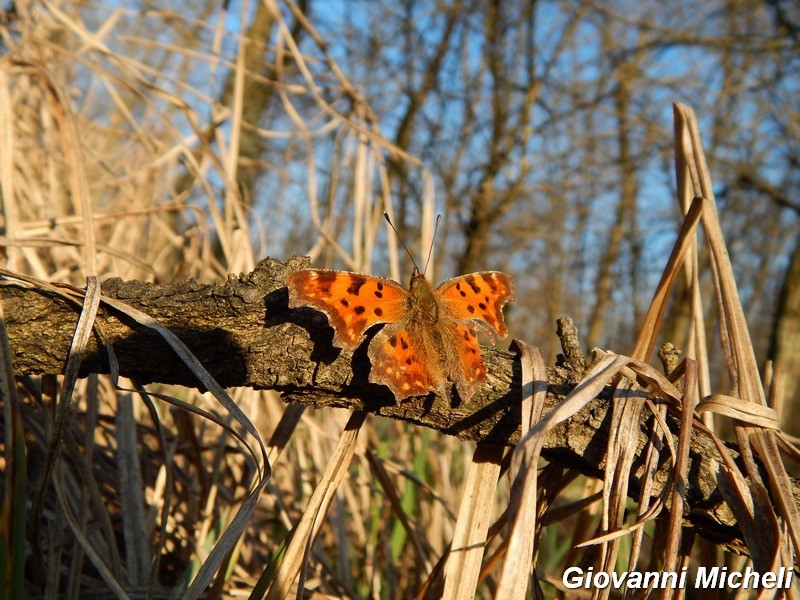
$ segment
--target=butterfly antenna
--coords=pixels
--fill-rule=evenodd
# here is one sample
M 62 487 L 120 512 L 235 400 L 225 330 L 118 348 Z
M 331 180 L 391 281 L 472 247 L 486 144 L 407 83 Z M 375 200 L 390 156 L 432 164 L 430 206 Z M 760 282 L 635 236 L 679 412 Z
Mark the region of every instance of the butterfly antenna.
M 435 240 L 438 229 L 441 219 L 441 214 L 438 214 L 436 220 L 434 228 L 433 237 L 432 235 L 431 243 L 423 272 L 424 275 L 427 271 L 427 268 L 432 256 L 434 245 Z
M 418 267 L 411 253 L 405 244 L 392 222 L 387 212 L 384 212 L 383 214 L 387 222 L 395 233 L 397 237 L 410 259 L 415 268 L 419 271 Z

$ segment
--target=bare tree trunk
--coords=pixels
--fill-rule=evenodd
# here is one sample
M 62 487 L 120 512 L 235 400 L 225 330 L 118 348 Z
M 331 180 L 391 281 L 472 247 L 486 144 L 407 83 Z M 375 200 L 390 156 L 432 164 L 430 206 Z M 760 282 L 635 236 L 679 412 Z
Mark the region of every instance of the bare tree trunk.
M 523 11 L 524 22 L 515 24 L 518 36 L 524 41 L 520 46 L 526 54 L 523 83 L 515 85 L 511 72 L 504 61 L 506 37 L 510 18 L 502 11 L 509 6 L 497 0 L 492 0 L 486 9 L 485 24 L 486 47 L 485 58 L 492 83 L 491 102 L 491 135 L 482 168 L 480 182 L 477 189 L 471 190 L 469 216 L 463 228 L 465 248 L 458 261 L 457 272 L 465 273 L 480 269 L 487 254 L 492 227 L 513 207 L 517 205 L 523 193 L 526 174 L 528 144 L 533 134 L 531 125 L 532 110 L 541 90 L 541 82 L 537 79 L 533 59 L 535 48 L 533 43 L 535 0 L 526 4 Z M 517 156 L 521 157 L 520 173 L 516 181 L 506 183 L 502 189 L 498 186 L 498 176 Z M 522 93 L 517 106 L 512 101 L 513 95 Z
M 637 72 L 640 57 L 638 53 L 629 62 L 620 66 L 616 71 L 617 84 L 614 93 L 615 108 L 618 121 L 617 137 L 618 145 L 618 163 L 620 171 L 620 196 L 614 221 L 610 226 L 606 246 L 599 263 L 599 268 L 595 288 L 595 299 L 589 320 L 587 342 L 589 349 L 597 345 L 603 332 L 608 305 L 611 299 L 612 287 L 616 279 L 612 271 L 617 262 L 621 249 L 624 235 L 630 228 L 631 221 L 635 220 L 637 188 L 635 160 L 631 148 L 631 127 L 630 118 L 632 90 L 636 82 Z
M 456 0 L 452 6 L 448 7 L 444 16 L 444 24 L 442 34 L 432 54 L 420 71 L 422 75 L 421 83 L 417 87 L 413 87 L 413 73 L 409 68 L 407 100 L 408 106 L 400 121 L 394 141 L 396 147 L 408 151 L 417 132 L 417 121 L 422 109 L 432 93 L 436 90 L 443 61 L 451 47 L 453 34 L 459 21 L 463 17 L 461 0 Z M 399 200 L 398 221 L 395 225 L 403 238 L 407 237 L 405 233 L 406 218 L 409 210 L 408 199 L 412 196 L 408 179 L 408 171 L 404 160 L 395 160 L 390 157 L 388 163 L 389 188 L 396 193 Z M 414 52 L 408 52 L 409 60 L 414 56 Z M 412 27 L 412 19 L 407 26 Z

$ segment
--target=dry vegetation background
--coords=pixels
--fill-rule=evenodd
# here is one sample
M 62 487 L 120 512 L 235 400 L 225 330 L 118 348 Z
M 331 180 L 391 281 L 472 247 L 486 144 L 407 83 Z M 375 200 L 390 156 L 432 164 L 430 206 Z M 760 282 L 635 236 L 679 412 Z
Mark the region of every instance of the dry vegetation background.
M 551 366 L 559 349 L 555 318 L 569 314 L 577 322 L 584 348 L 606 347 L 641 362 L 601 358 L 589 376 L 605 381 L 619 369 L 685 416 L 684 406 L 716 392 L 759 404 L 766 396 L 778 413 L 714 409 L 741 418 L 734 435 L 769 467 L 762 483 L 746 455 L 744 469 L 750 480 L 730 476 L 750 503 L 749 525 L 741 525 L 757 566 L 794 565 L 800 538 L 790 484 L 776 451 L 792 454 L 791 437 L 777 437 L 774 426 L 796 435 L 800 428 L 791 420 L 800 398 L 800 12 L 793 1 L 326 2 L 282 0 L 172 3 L 5 2 L 0 23 L 0 198 L 4 273 L 87 287 L 87 275 L 167 283 L 193 278 L 206 283 L 250 269 L 267 254 L 284 259 L 299 252 L 317 264 L 390 276 L 407 284 L 410 268 L 380 214 L 386 209 L 416 256 L 425 257 L 436 213 L 444 215 L 428 279 L 494 268 L 515 277 L 518 300 L 507 316 L 513 336 L 539 346 Z M 540 584 L 548 597 L 567 565 L 674 567 L 702 562 L 740 567 L 743 560 L 706 545 L 679 544 L 680 519 L 646 523 L 629 536 L 575 551 L 574 545 L 652 517 L 645 503 L 625 507 L 627 478 L 607 469 L 605 490 L 596 480 L 544 470 L 538 484 L 546 486 L 538 509 L 524 473 L 536 472 L 535 437 L 520 445 L 515 458 L 397 421 L 324 408 L 315 412 L 283 404 L 275 392 L 235 389 L 203 393 L 121 380 L 121 392 L 110 377 L 22 377 L 4 390 L 2 567 L 17 598 L 203 594 L 207 584 L 221 596 L 312 592 L 336 597 L 410 597 L 418 592 L 530 598 Z M 490 526 L 486 553 L 461 562 L 445 560 L 453 539 L 465 541 L 470 497 Z M 645 366 L 656 340 L 669 340 L 698 362 L 687 362 L 677 387 Z M 505 557 L 531 554 L 524 531 L 537 532 L 536 585 Z M 682 111 L 673 132 L 672 102 L 696 109 L 698 130 Z M 662 274 L 672 287 L 668 297 L 652 299 Z M 688 429 L 676 438 L 676 458 L 686 449 Z M 233 428 L 249 440 L 251 454 L 227 431 Z M 694 226 L 712 242 L 692 246 Z M 688 278 L 669 270 L 687 259 Z M 683 226 L 681 253 L 670 255 Z M 749 544 L 760 535 L 770 542 L 756 549 Z M 700 131 L 713 187 L 700 152 Z

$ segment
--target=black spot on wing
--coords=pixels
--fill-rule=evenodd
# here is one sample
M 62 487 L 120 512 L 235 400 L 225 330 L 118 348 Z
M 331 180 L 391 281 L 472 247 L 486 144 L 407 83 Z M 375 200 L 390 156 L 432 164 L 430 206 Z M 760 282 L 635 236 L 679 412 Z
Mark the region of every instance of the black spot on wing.
M 336 279 L 339 274 L 334 271 L 317 271 L 317 279 L 322 287 L 327 285 L 329 289 L 330 286 Z
M 358 278 L 354 278 L 349 287 L 347 288 L 347 292 L 356 296 L 358 296 L 360 292 L 361 287 L 366 283 L 365 279 Z
M 468 284 L 471 288 L 473 292 L 477 294 L 481 291 L 481 289 L 477 284 L 474 277 L 470 277 L 466 279 L 466 280 Z

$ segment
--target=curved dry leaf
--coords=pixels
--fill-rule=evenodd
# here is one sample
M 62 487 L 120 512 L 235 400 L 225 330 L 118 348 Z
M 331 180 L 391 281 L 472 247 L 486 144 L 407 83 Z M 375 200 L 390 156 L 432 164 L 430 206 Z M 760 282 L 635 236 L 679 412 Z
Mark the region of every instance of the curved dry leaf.
M 755 426 L 778 430 L 780 426 L 776 412 L 771 408 L 767 406 L 745 401 L 739 398 L 723 394 L 713 394 L 700 402 L 695 410 L 699 413 L 708 411 L 724 415 Z

